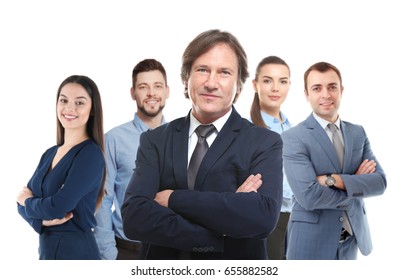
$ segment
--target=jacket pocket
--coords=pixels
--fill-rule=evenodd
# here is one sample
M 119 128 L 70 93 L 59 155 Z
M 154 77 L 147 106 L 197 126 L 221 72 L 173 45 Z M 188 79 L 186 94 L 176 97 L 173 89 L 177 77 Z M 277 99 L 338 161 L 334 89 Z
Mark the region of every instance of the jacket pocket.
M 318 223 L 320 215 L 320 212 L 316 211 L 311 211 L 309 212 L 294 210 L 291 213 L 291 221 L 294 222 L 301 222 L 314 223 Z

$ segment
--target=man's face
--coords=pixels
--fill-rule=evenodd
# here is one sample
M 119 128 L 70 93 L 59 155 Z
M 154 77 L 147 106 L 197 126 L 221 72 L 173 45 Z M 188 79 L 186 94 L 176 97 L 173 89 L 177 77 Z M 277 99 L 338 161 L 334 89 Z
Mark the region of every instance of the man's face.
M 218 44 L 205 53 L 200 56 L 193 62 L 189 78 L 186 85 L 188 89 L 188 93 L 192 102 L 192 114 L 202 123 L 210 123 L 223 116 L 231 109 L 235 95 L 238 91 L 238 60 L 234 51 L 227 44 Z
M 307 89 L 305 92 L 306 97 L 315 113 L 322 118 L 330 122 L 336 121 L 338 114 L 338 110 L 340 106 L 343 89 L 339 78 L 335 71 L 329 70 L 323 73 L 313 70 L 309 74 L 307 78 Z
M 162 110 L 166 104 L 166 100 L 169 96 L 169 89 L 166 84 L 165 80 L 162 74 L 159 70 L 152 70 L 154 71 L 142 72 L 137 74 L 135 84 L 133 88 L 131 88 L 131 94 L 132 98 L 136 101 L 139 112 L 146 116 L 150 117 L 154 117 L 158 115 Z

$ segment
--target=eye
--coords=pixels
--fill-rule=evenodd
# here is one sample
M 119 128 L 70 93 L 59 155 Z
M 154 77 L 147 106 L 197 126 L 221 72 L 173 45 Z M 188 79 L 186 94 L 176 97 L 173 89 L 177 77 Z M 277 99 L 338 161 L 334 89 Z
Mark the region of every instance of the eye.
M 261 81 L 265 84 L 271 84 L 272 81 L 269 79 L 264 79 Z
M 286 80 L 282 80 L 281 83 L 282 84 L 286 85 L 287 83 L 288 85 L 288 81 Z
M 312 90 L 314 92 L 318 92 L 322 89 L 319 87 L 313 87 Z
M 67 99 L 63 98 L 61 98 L 60 97 L 59 102 L 64 104 L 68 102 Z
M 78 101 L 74 103 L 79 106 L 84 105 L 84 102 L 80 101 Z
M 225 76 L 230 76 L 231 74 L 231 72 L 227 70 L 223 70 L 222 69 L 221 74 Z

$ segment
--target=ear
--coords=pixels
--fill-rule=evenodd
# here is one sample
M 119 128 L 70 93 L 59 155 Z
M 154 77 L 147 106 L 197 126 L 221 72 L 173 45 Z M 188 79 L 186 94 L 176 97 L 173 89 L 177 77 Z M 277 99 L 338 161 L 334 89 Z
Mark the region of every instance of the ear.
M 130 89 L 130 93 L 132 100 L 136 100 L 136 96 L 134 87 L 131 87 Z
M 257 81 L 256 80 L 252 80 L 252 84 L 253 86 L 254 92 L 258 92 L 257 85 Z
M 170 90 L 169 86 L 166 86 L 166 99 L 168 99 L 170 94 Z
M 309 95 L 307 90 L 304 90 L 304 93 L 307 101 L 309 101 Z
M 188 91 L 188 82 L 186 81 L 183 82 L 184 86 L 184 94 L 187 99 L 190 99 Z

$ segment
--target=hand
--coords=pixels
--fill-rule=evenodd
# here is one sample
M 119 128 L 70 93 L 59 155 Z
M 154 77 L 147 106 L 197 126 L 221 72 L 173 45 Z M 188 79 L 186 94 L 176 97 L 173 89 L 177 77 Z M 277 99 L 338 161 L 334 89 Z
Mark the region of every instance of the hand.
M 17 198 L 17 203 L 24 207 L 25 205 L 25 201 L 28 197 L 29 198 L 33 197 L 33 194 L 31 190 L 27 187 L 23 187 L 23 189 L 18 193 Z
M 42 223 L 43 226 L 53 226 L 62 224 L 66 222 L 72 218 L 73 217 L 73 213 L 71 211 L 64 216 L 64 218 L 59 219 L 47 220 L 43 220 Z
M 375 172 L 376 168 L 376 162 L 373 160 L 371 160 L 365 159 L 361 164 L 355 174 L 357 175 L 366 174 L 370 174 Z
M 250 175 L 246 180 L 236 191 L 236 193 L 241 192 L 257 192 L 257 191 L 262 184 L 262 182 L 261 178 L 262 178 L 261 174 L 257 174 L 255 175 Z
M 167 189 L 168 190 L 164 190 L 157 193 L 154 199 L 157 203 L 164 207 L 168 207 L 169 198 L 170 196 L 173 192 L 173 190 Z

